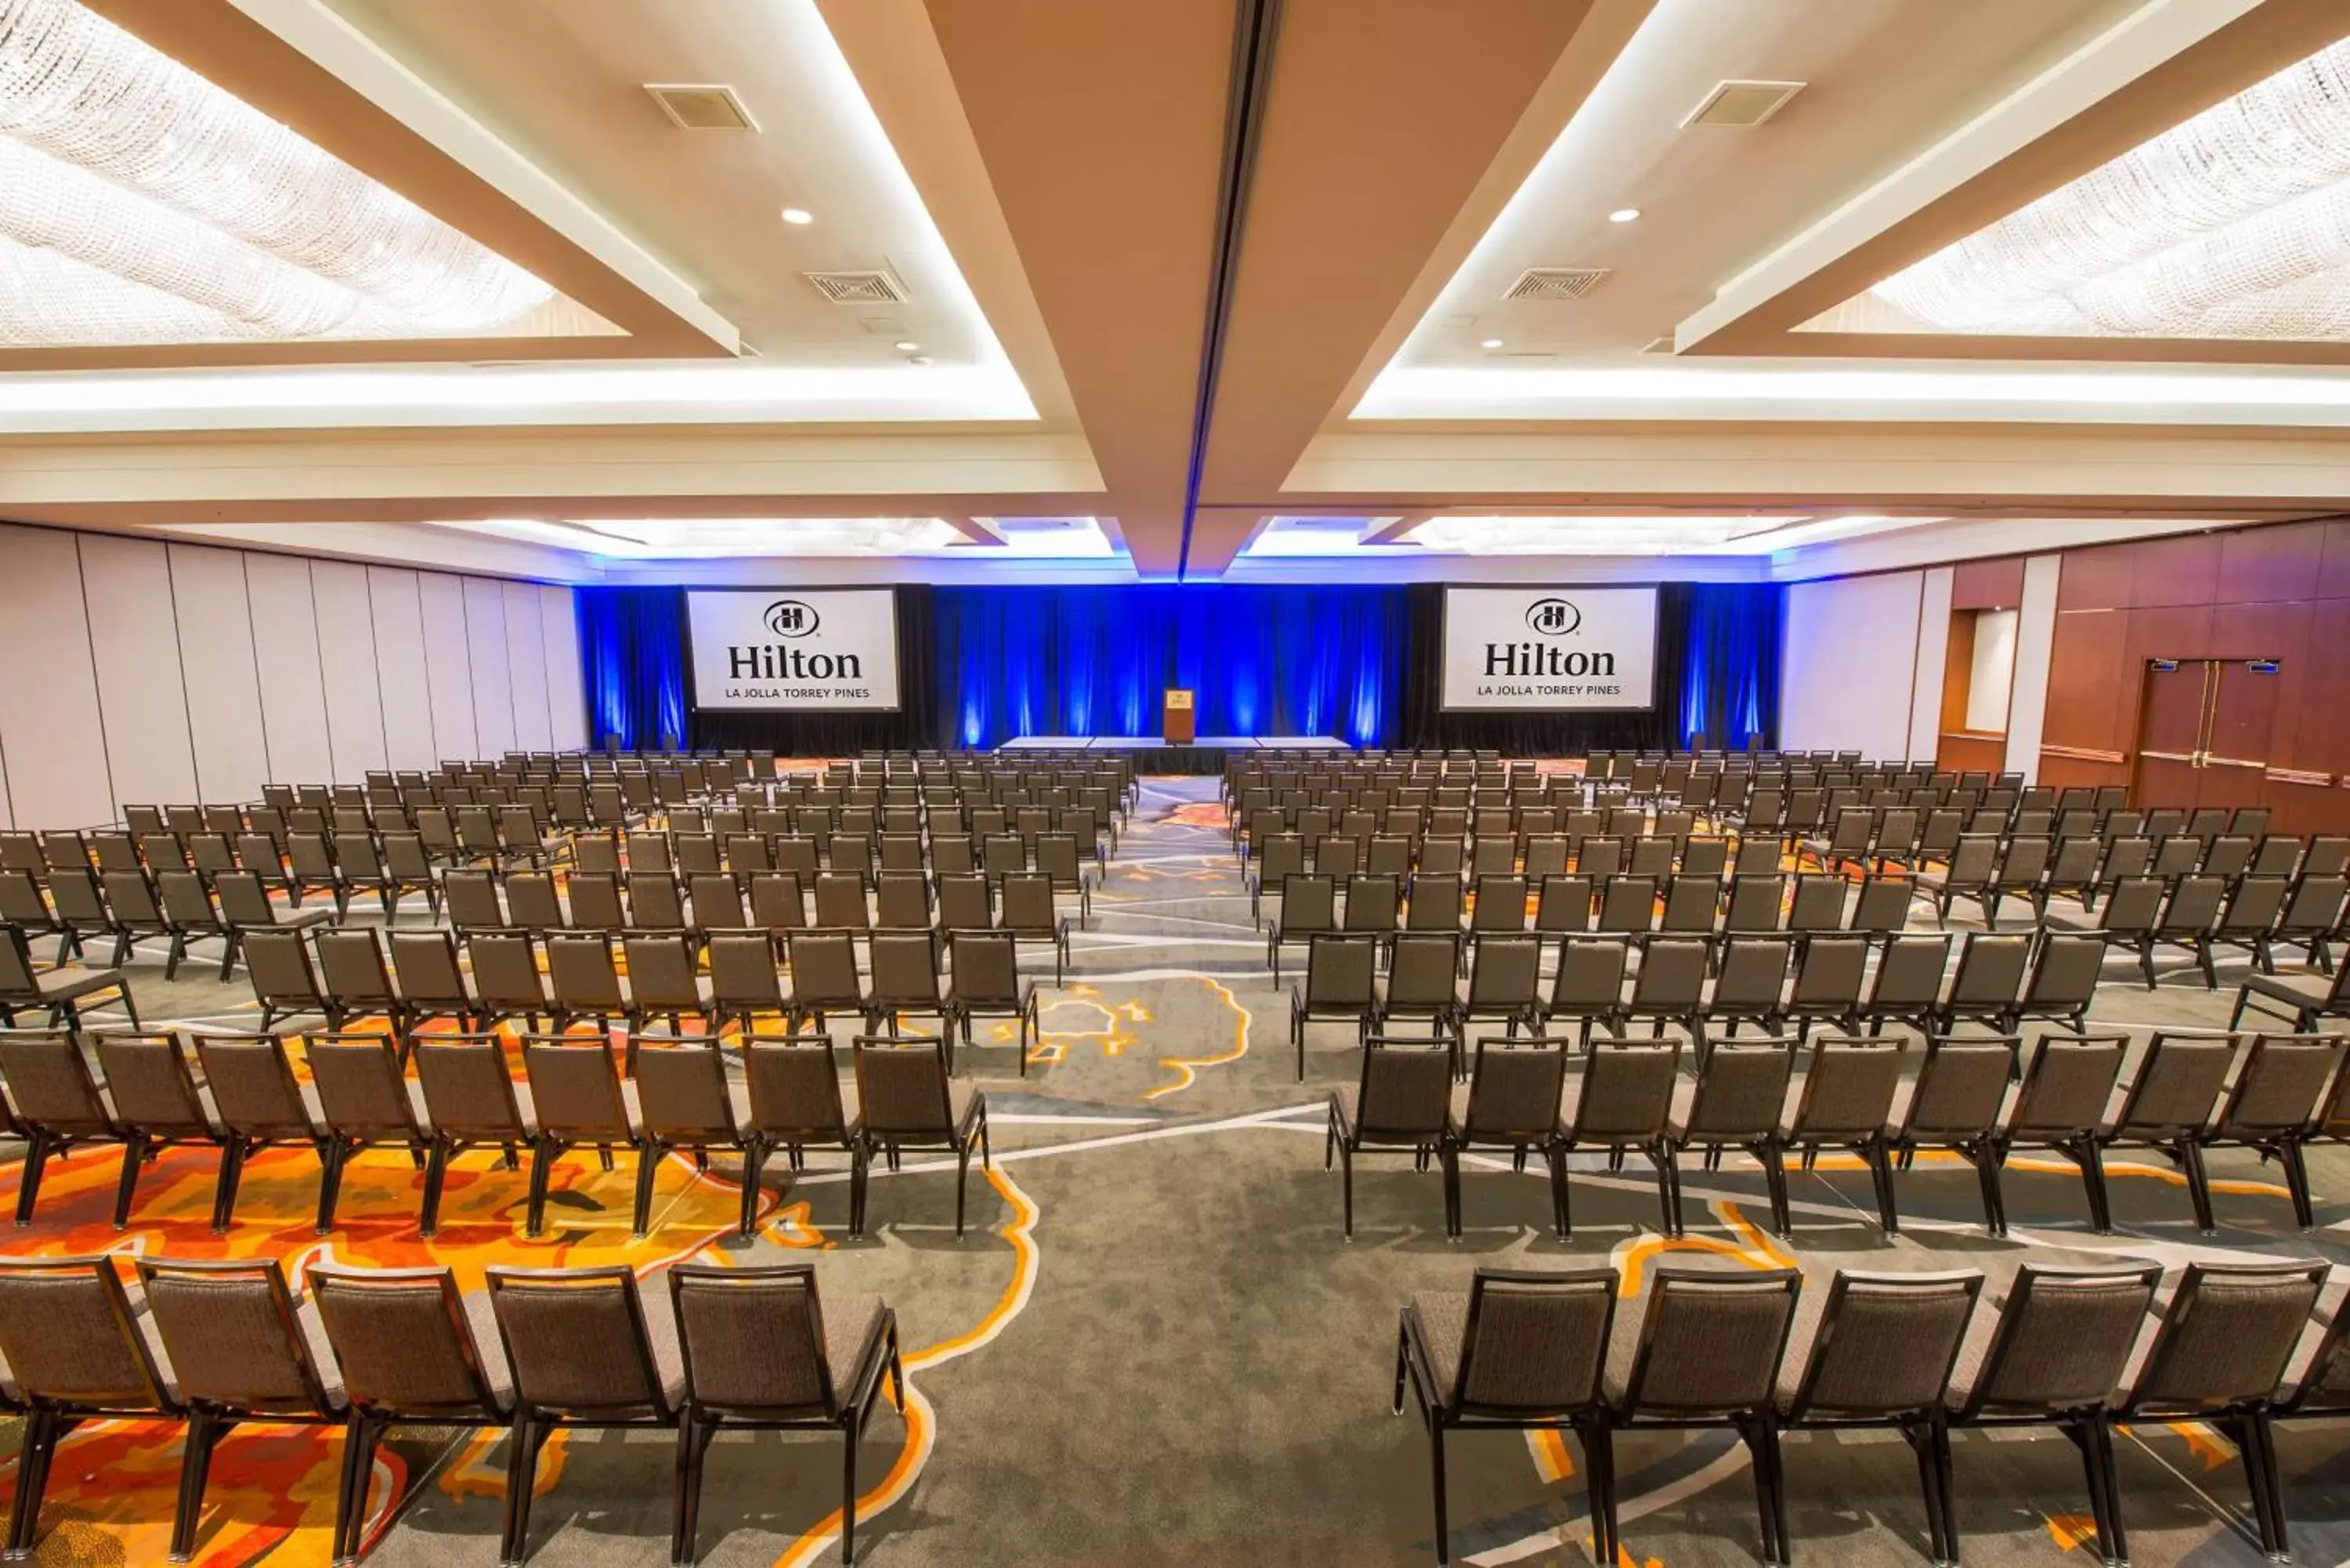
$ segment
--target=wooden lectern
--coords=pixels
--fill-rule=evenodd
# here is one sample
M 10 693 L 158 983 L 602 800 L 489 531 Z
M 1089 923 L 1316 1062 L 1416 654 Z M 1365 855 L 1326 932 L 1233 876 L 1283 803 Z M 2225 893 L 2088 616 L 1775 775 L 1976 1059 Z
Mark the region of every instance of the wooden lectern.
M 1190 744 L 1195 740 L 1195 720 L 1194 693 L 1191 690 L 1170 689 L 1165 691 L 1162 713 L 1162 740 L 1170 744 Z

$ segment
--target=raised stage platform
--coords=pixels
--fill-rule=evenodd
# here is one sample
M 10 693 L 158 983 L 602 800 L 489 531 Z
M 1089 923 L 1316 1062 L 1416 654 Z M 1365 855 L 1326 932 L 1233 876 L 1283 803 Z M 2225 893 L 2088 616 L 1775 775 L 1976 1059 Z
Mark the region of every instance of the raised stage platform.
M 1320 736 L 1269 737 L 1202 736 L 1189 744 L 1171 744 L 1157 737 L 1026 736 L 1005 742 L 996 749 L 1000 752 L 1081 750 L 1129 755 L 1137 774 L 1221 774 L 1232 753 L 1261 750 L 1320 750 L 1346 752 L 1355 749 L 1343 740 Z

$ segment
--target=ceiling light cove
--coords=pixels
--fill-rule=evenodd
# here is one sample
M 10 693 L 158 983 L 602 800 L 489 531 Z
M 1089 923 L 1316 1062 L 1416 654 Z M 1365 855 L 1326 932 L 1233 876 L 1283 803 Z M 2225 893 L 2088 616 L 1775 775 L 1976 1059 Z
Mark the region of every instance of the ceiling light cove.
M 619 330 L 524 270 L 72 0 L 0 0 L 0 346 L 19 348 L 614 334 Z
M 2264 80 L 1901 272 L 1806 324 L 1804 330 L 2326 342 L 2350 340 L 2350 40 L 2345 40 Z
M 1434 517 L 1408 531 L 1405 536 L 1428 550 L 1474 556 L 1503 555 L 1643 556 L 1767 556 L 1804 545 L 1908 527 L 1937 519 L 1862 515 L 1829 517 L 1790 514 L 1749 514 L 1730 516 L 1464 515 Z
M 970 531 L 944 518 L 798 518 L 489 519 L 444 521 L 429 526 L 488 535 L 569 550 L 593 562 L 708 561 L 787 557 L 1017 557 L 1025 561 L 1105 559 L 1120 554 L 1095 517 L 979 518 Z

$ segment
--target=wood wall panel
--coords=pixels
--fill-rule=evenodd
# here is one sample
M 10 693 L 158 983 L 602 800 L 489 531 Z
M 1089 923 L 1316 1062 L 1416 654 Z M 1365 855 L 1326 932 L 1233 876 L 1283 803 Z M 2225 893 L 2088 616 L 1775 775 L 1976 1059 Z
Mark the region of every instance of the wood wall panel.
M 2136 670 L 2128 662 L 2126 643 L 2130 611 L 2105 609 L 2060 610 L 2057 615 L 2050 666 L 2050 684 L 2043 745 L 2117 752 L 2126 748 L 2130 738 L 2123 724 Z M 2064 576 L 2069 578 L 2073 568 L 2068 559 Z
M 1954 569 L 1951 606 L 1954 610 L 2018 607 L 2022 598 L 2024 569 L 2022 557 L 1961 562 Z
M 468 619 L 462 580 L 443 574 L 424 572 L 416 576 L 435 759 L 460 760 L 482 756 L 476 731 Z
M 116 810 L 103 815 L 110 819 L 123 804 L 193 803 L 199 794 L 166 545 L 159 541 L 116 535 L 84 535 L 79 541 L 90 642 Z
M 2325 523 L 2321 563 L 2313 597 L 2318 598 L 2350 598 L 2350 518 L 2337 518 Z
M 174 544 L 167 547 L 177 618 L 177 633 L 199 794 L 203 801 L 255 800 L 271 776 L 244 558 L 241 552 Z
M 2339 774 L 2350 774 L 2350 599 L 2316 600 L 2311 607 L 2305 671 L 2298 711 L 2294 715 L 2289 766 Z
M 251 617 L 251 632 L 272 782 L 328 781 L 335 774 L 310 562 L 302 557 L 242 552 Z
M 1976 771 L 1995 774 L 2002 771 L 2005 761 L 2006 742 L 2004 738 L 1946 732 L 1939 737 L 1935 761 L 1936 768 L 1960 772 Z
M 469 577 L 463 580 L 477 754 L 481 758 L 499 757 L 515 747 L 515 696 L 510 671 L 503 585 L 494 580 Z
M 0 524 L 0 752 L 5 754 L 11 824 L 18 829 L 47 830 L 100 826 L 113 816 L 111 788 L 75 535 L 68 532 Z
M 2125 608 L 2130 606 L 2136 559 L 2134 544 L 2119 544 L 2064 551 L 2064 570 L 2059 584 L 2058 610 Z
M 2215 535 L 2192 535 L 2142 541 L 2130 545 L 2132 559 L 2132 607 L 2153 607 L 2210 605 L 2215 597 L 2221 544 Z
M 2321 570 L 2326 526 L 2319 522 L 2231 530 L 2220 535 L 2220 564 L 2213 603 L 2224 605 L 2300 599 L 2310 597 Z

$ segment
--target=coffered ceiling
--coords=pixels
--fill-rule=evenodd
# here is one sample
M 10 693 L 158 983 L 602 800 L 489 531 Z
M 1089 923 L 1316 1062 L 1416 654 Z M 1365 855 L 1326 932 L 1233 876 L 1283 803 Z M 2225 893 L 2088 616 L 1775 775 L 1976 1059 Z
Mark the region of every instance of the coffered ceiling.
M 2332 0 L 0 0 L 0 515 L 589 581 L 1272 579 L 1803 575 L 2345 509 L 2350 484 L 2350 179 L 2338 100 L 2350 75 L 2350 10 Z

